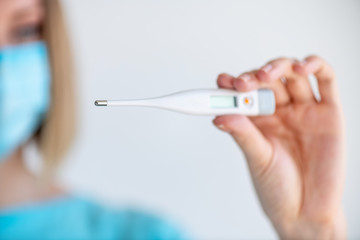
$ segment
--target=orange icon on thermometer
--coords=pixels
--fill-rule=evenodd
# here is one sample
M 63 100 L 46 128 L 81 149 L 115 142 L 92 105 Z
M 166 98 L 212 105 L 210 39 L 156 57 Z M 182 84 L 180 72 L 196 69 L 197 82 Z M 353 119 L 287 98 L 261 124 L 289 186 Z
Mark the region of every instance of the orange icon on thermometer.
M 243 101 L 246 106 L 252 106 L 253 102 L 253 99 L 250 97 L 244 97 Z

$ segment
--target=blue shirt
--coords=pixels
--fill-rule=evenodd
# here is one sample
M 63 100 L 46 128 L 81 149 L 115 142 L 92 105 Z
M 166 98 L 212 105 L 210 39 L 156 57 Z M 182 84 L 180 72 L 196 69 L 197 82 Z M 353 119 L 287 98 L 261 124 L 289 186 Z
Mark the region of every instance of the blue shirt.
M 116 239 L 133 240 L 180 240 L 185 239 L 175 227 L 168 222 L 163 221 L 159 218 L 147 213 L 131 210 L 113 210 L 81 197 L 68 196 L 30 206 L 26 206 L 10 209 L 0 211 L 0 240 L 12 239 L 47 240 L 99 240 L 111 240 Z

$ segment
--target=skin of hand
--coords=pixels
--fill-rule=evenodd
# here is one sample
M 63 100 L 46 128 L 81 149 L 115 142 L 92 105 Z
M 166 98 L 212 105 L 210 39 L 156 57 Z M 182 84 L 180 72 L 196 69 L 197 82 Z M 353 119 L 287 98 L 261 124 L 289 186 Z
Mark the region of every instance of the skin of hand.
M 230 134 L 242 150 L 246 158 L 256 191 L 264 211 L 282 239 L 346 239 L 346 223 L 341 203 L 344 185 L 345 173 L 345 138 L 344 119 L 337 90 L 334 71 L 324 60 L 317 56 L 310 56 L 301 62 L 292 59 L 282 58 L 272 60 L 259 69 L 241 74 L 238 78 L 227 74 L 219 74 L 217 82 L 220 88 L 233 89 L 244 92 L 262 88 L 269 88 L 274 91 L 276 100 L 276 110 L 274 115 L 249 117 L 238 115 L 229 115 L 217 116 L 213 122 L 220 129 Z M 308 74 L 313 74 L 317 79 L 321 100 L 317 101 L 314 96 L 308 80 Z

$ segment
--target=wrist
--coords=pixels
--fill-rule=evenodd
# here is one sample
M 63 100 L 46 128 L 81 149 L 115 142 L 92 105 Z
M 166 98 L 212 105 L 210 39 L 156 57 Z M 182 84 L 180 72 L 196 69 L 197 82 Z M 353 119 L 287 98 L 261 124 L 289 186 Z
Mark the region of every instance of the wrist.
M 341 211 L 335 216 L 322 221 L 314 221 L 306 219 L 298 219 L 294 221 L 287 221 L 280 224 L 274 224 L 280 239 L 342 239 L 346 239 L 347 235 L 346 228 L 346 220 L 343 211 Z

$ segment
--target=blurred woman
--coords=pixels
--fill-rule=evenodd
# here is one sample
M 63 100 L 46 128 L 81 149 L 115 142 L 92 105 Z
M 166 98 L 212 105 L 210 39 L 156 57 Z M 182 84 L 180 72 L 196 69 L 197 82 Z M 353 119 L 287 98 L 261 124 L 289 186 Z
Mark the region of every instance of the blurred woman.
M 59 2 L 55 0 L 0 0 L 0 239 L 166 239 L 173 240 L 186 238 L 172 224 L 147 213 L 128 209 L 114 210 L 70 193 L 58 186 L 52 178 L 75 133 L 74 92 L 69 46 Z M 220 74 L 218 80 L 219 87 L 247 91 L 263 87 L 272 88 L 276 94 L 277 112 L 272 116 L 248 118 L 236 115 L 219 116 L 213 121 L 216 126 L 232 135 L 245 154 L 259 198 L 264 210 L 281 238 L 328 239 L 340 239 L 346 237 L 345 221 L 341 204 L 344 175 L 344 132 L 342 112 L 336 87 L 334 74 L 330 66 L 319 57 L 311 56 L 301 62 L 285 58 L 275 59 L 259 69 L 234 77 L 227 74 Z M 32 174 L 24 163 L 23 149 L 32 141 L 36 142 L 43 161 L 43 170 L 40 177 Z M 306 75 L 312 73 L 317 77 L 321 96 L 320 102 L 314 98 Z
M 91 201 L 66 192 L 54 183 L 52 177 L 64 154 L 71 143 L 75 131 L 74 104 L 74 93 L 69 45 L 59 2 L 55 0 L 44 1 L 36 0 L 0 0 L 0 190 L 0 239 L 182 239 L 180 233 L 167 222 L 162 221 L 154 216 L 141 212 L 128 209 L 114 210 L 101 206 Z M 40 178 L 33 175 L 25 165 L 21 150 L 31 141 L 36 141 L 43 158 L 43 173 Z

